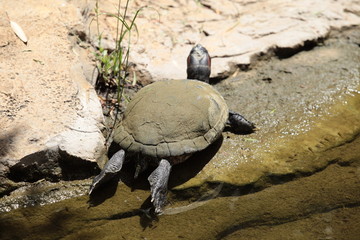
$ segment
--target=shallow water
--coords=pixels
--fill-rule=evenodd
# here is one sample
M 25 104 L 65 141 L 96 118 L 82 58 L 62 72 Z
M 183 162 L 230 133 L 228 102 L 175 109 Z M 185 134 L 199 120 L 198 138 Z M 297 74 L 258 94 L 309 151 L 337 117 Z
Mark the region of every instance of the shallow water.
M 225 97 L 231 109 L 238 111 L 257 124 L 259 131 L 250 135 L 237 135 L 225 131 L 222 139 L 206 151 L 175 167 L 170 180 L 169 204 L 164 214 L 157 219 L 151 219 L 140 209 L 150 206 L 149 191 L 145 175 L 135 183 L 125 174 L 122 179 L 126 184 L 110 184 L 99 193 L 97 199 L 92 199 L 93 208 L 88 202 L 89 198 L 85 195 L 42 206 L 23 208 L 0 214 L 0 239 L 280 239 L 358 239 L 360 232 L 360 97 L 359 89 L 360 82 L 360 35 L 356 29 L 336 35 L 310 51 L 299 53 L 287 59 L 272 58 L 268 61 L 259 62 L 249 71 L 243 72 L 237 77 L 223 81 L 215 86 Z M 90 179 L 76 183 L 77 187 L 60 184 L 59 188 L 83 194 L 90 183 Z M 130 165 L 123 169 L 131 175 L 134 168 Z

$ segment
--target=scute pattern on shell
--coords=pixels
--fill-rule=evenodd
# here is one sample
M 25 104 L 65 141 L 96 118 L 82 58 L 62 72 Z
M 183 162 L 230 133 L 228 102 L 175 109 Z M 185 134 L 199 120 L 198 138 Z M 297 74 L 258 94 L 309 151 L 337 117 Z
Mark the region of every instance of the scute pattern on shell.
M 221 134 L 228 118 L 228 108 L 226 102 L 218 91 L 206 83 L 194 80 L 166 80 L 156 82 L 145 87 L 138 92 L 129 104 L 123 116 L 123 120 L 115 130 L 114 141 L 119 144 L 121 148 L 129 152 L 138 152 L 151 157 L 160 158 L 179 156 L 202 150 L 215 141 Z

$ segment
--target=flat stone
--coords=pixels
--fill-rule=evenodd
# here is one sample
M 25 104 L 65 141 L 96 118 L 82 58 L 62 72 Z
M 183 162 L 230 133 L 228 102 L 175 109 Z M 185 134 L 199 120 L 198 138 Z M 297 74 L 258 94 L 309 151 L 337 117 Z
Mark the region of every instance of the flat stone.
M 262 1 L 252 1 L 244 0 L 235 2 L 223 0 L 192 1 L 182 0 L 176 2 L 168 0 L 155 1 L 145 0 L 131 1 L 128 11 L 130 19 L 137 10 L 146 5 L 136 19 L 137 31 L 132 33 L 132 41 L 130 60 L 137 64 L 139 71 L 147 70 L 153 80 L 169 78 L 186 78 L 186 58 L 194 44 L 199 43 L 205 46 L 213 58 L 212 77 L 229 76 L 235 72 L 239 66 L 252 64 L 259 53 L 265 54 L 275 48 L 297 48 L 308 41 L 317 41 L 327 36 L 332 28 L 340 29 L 346 27 L 360 24 L 359 7 L 356 1 L 341 0 L 337 1 L 324 1 L 319 5 L 310 0 L 294 1 L 287 0 L 275 1 L 268 0 Z M 116 19 L 108 16 L 100 16 L 100 25 L 104 31 L 102 34 L 115 36 L 116 30 Z M 115 13 L 116 0 L 101 2 L 99 6 L 101 11 Z

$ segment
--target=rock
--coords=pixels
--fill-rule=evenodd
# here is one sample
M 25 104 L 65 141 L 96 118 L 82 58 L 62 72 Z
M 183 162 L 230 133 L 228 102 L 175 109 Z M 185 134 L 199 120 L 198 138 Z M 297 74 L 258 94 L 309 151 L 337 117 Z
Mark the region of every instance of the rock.
M 49 182 L 44 180 L 40 180 L 31 184 L 27 183 L 21 183 L 17 185 L 14 191 L 12 191 L 10 196 L 5 196 L 1 198 L 0 205 L 0 212 L 7 212 L 14 209 L 21 207 L 22 208 L 27 207 L 47 204 L 57 202 L 74 197 L 81 195 L 85 195 L 87 192 L 90 184 L 83 181 L 85 180 L 65 181 L 53 182 Z
M 255 62 L 259 55 L 272 54 L 274 49 L 279 50 L 280 57 L 287 57 L 297 52 L 308 42 L 316 44 L 328 35 L 332 28 L 340 29 L 346 27 L 360 24 L 359 8 L 356 1 L 324 1 L 319 5 L 310 0 L 296 1 L 283 0 L 274 2 L 270 0 L 262 1 L 235 1 L 220 0 L 192 1 L 182 0 L 175 2 L 167 0 L 155 1 L 132 0 L 128 12 L 131 19 L 135 11 L 144 6 L 148 6 L 141 11 L 136 20 L 137 32 L 133 32 L 130 60 L 137 64 L 138 68 L 148 71 L 153 80 L 169 78 L 186 78 L 186 57 L 194 44 L 199 43 L 206 47 L 213 58 L 212 71 L 212 77 L 219 78 L 224 78 L 236 72 L 238 68 Z M 116 27 L 116 19 L 102 15 L 99 21 L 107 36 L 111 33 L 115 37 Z M 115 13 L 115 1 L 104 1 L 99 4 L 101 11 Z M 91 32 L 96 35 L 96 30 Z
M 0 12 L 1 45 L 0 50 L 0 72 L 1 76 L 0 89 L 0 122 L 2 130 L 0 136 L 0 176 L 6 176 L 15 181 L 36 181 L 43 178 L 47 178 L 51 180 L 69 179 L 79 179 L 88 177 L 96 172 L 96 161 L 105 151 L 105 140 L 102 134 L 103 124 L 103 118 L 101 106 L 93 87 L 86 80 L 76 49 L 68 38 L 68 33 L 70 29 L 82 20 L 79 10 L 67 1 L 50 2 L 46 1 L 31 1 L 24 3 L 20 1 L 11 1 L 2 3 L 3 9 L 7 11 L 10 19 L 17 22 L 23 29 L 29 38 L 27 46 L 21 42 L 12 32 L 4 10 Z

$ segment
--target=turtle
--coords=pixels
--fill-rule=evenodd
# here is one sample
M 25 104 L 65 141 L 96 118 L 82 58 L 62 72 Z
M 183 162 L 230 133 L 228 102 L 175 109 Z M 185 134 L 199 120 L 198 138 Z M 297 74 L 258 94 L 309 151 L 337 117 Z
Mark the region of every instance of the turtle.
M 156 215 L 160 215 L 166 203 L 167 186 L 172 166 L 188 159 L 192 154 L 208 147 L 220 137 L 226 125 L 239 129 L 255 130 L 255 125 L 237 113 L 230 114 L 226 101 L 216 89 L 201 78 L 197 78 L 196 74 L 192 74 L 197 79 L 172 79 L 157 81 L 144 87 L 136 93 L 129 103 L 119 124 L 114 130 L 113 140 L 120 148 L 105 165 L 99 175 L 95 176 L 89 190 L 90 195 L 94 190 L 113 177 L 120 171 L 127 156 L 136 155 L 138 159 L 134 179 L 152 163 L 158 167 L 149 175 L 148 180 L 150 184 L 151 200 Z M 195 65 L 209 62 L 194 60 L 190 52 L 188 63 L 192 69 L 191 71 L 201 75 L 210 74 L 206 71 L 197 71 Z M 197 44 L 191 52 L 200 48 Z

